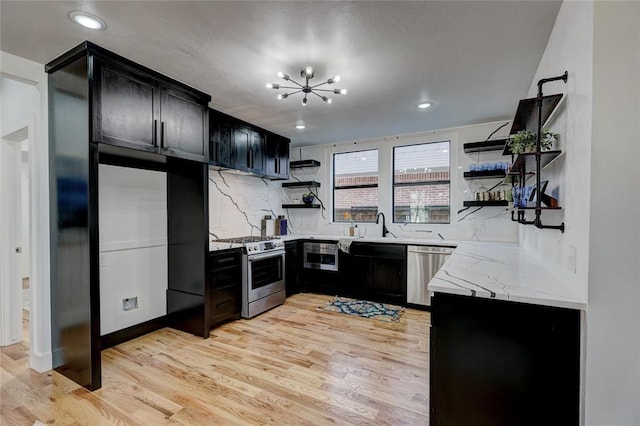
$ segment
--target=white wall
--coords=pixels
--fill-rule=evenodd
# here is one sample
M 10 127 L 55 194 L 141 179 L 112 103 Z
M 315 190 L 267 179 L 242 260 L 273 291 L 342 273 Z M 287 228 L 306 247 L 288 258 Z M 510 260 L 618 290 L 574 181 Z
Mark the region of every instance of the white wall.
M 591 180 L 589 293 L 587 319 L 586 425 L 640 425 L 640 193 L 637 189 L 639 184 L 640 140 L 640 2 L 596 2 L 594 9 L 593 121 L 591 156 Z
M 3 75 L 18 79 L 34 86 L 38 93 L 38 107 L 33 120 L 33 131 L 32 146 L 28 147 L 31 154 L 30 161 L 31 188 L 30 199 L 33 215 L 30 225 L 31 232 L 30 241 L 31 252 L 30 261 L 32 272 L 30 278 L 31 321 L 30 340 L 31 348 L 30 367 L 38 371 L 45 371 L 51 369 L 50 283 L 49 230 L 49 179 L 47 78 L 43 65 L 0 51 L 0 71 Z
M 554 224 L 565 219 L 566 233 L 523 226 L 520 232 L 521 242 L 531 254 L 540 258 L 583 297 L 588 298 L 583 334 L 586 338 L 583 355 L 584 371 L 583 383 L 584 403 L 583 423 L 587 425 L 640 425 L 640 241 L 640 192 L 634 190 L 638 182 L 640 119 L 640 2 L 564 2 L 529 93 L 534 97 L 538 78 L 560 75 L 565 69 L 569 71 L 569 84 L 550 83 L 544 94 L 559 92 L 567 94 L 565 105 L 550 123 L 553 130 L 561 134 L 564 156 L 543 172 L 553 186 L 557 186 L 563 213 L 542 215 L 543 223 Z M 575 274 L 572 265 L 572 247 L 575 247 Z
M 561 8 L 547 46 L 527 95 L 534 98 L 537 94 L 537 83 L 539 79 L 561 75 L 566 70 L 569 74 L 567 84 L 561 81 L 548 83 L 543 86 L 544 95 L 559 93 L 566 94 L 563 103 L 546 126 L 560 134 L 560 143 L 563 154 L 543 171 L 543 180 L 549 180 L 547 193 L 556 190 L 562 212 L 543 212 L 541 218 L 543 224 L 556 225 L 564 221 L 565 225 L 564 235 L 556 230 L 539 230 L 532 226 L 520 226 L 520 241 L 530 252 L 539 258 L 574 290 L 578 296 L 586 300 L 589 265 L 589 222 L 592 101 L 593 22 L 593 4 L 589 2 L 564 2 Z
M 386 215 L 388 228 L 399 237 L 439 239 L 438 232 L 446 239 L 498 241 L 517 241 L 517 225 L 512 222 L 506 208 L 485 208 L 460 222 L 457 221 L 472 210 L 456 214 L 461 209 L 463 200 L 471 199 L 476 188 L 481 185 L 488 185 L 488 181 L 465 181 L 462 177 L 463 171 L 468 170 L 471 163 L 478 161 L 506 161 L 499 151 L 479 154 L 468 155 L 463 152 L 463 143 L 483 141 L 498 127 L 508 121 L 492 123 L 362 141 L 296 148 L 291 148 L 291 160 L 316 159 L 322 163 L 320 168 L 295 169 L 291 171 L 291 180 L 316 180 L 322 184 L 317 193 L 326 208 L 324 212 L 318 209 L 291 209 L 283 212 L 282 203 L 291 203 L 295 197 L 299 198 L 306 189 L 282 189 L 281 183 L 235 173 L 209 170 L 210 230 L 213 239 L 246 235 L 259 235 L 260 221 L 265 214 L 285 215 L 289 222 L 289 233 L 300 235 L 348 235 L 348 224 L 332 222 L 332 168 L 332 153 L 377 148 L 379 152 L 380 169 L 379 184 L 380 210 Z M 392 146 L 441 140 L 451 140 L 451 177 L 452 223 L 447 225 L 392 225 L 391 199 Z M 359 223 L 359 228 L 362 234 L 369 236 L 380 236 L 381 225 Z M 509 132 L 508 124 L 491 138 L 502 138 Z
M 291 159 L 318 159 L 322 164 L 320 168 L 292 170 L 292 175 L 300 180 L 316 180 L 322 183 L 317 193 L 327 209 L 324 213 L 317 210 L 289 210 L 290 227 L 295 234 L 348 235 L 349 224 L 341 223 L 332 223 L 332 166 L 334 153 L 373 149 L 378 149 L 380 169 L 378 182 L 379 196 L 379 211 L 384 212 L 389 230 L 399 237 L 412 238 L 439 239 L 438 233 L 449 240 L 517 241 L 517 225 L 511 221 L 506 208 L 486 207 L 460 221 L 467 214 L 473 211 L 472 209 L 457 214 L 463 207 L 463 200 L 472 200 L 476 187 L 496 184 L 499 180 L 465 181 L 462 176 L 464 171 L 468 171 L 471 163 L 479 161 L 506 161 L 511 158 L 501 156 L 501 150 L 479 154 L 464 154 L 463 143 L 483 141 L 495 130 L 509 120 L 505 121 L 462 127 L 353 142 L 296 148 L 291 150 Z M 392 224 L 392 169 L 393 147 L 397 146 L 440 141 L 449 140 L 451 144 L 451 223 L 427 225 L 419 224 Z M 358 223 L 359 232 L 368 236 L 381 236 L 381 225 Z M 496 139 L 507 136 L 510 128 L 510 123 L 491 138 Z M 290 190 L 285 193 L 285 202 L 290 202 L 293 196 L 301 194 Z

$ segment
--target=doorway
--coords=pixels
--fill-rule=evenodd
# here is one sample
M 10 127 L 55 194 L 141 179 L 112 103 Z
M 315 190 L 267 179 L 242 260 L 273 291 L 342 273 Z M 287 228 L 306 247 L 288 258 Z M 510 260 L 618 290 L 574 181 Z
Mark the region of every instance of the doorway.
M 0 140 L 0 235 L 2 236 L 0 246 L 0 260 L 1 272 L 0 293 L 2 297 L 0 304 L 0 314 L 2 325 L 0 329 L 0 347 L 22 342 L 31 351 L 30 346 L 32 321 L 30 316 L 32 296 L 31 273 L 31 227 L 33 216 L 31 210 L 31 177 L 30 152 L 36 144 L 34 140 L 36 116 L 40 103 L 40 95 L 34 86 L 2 75 L 0 79 L 0 94 L 2 92 Z

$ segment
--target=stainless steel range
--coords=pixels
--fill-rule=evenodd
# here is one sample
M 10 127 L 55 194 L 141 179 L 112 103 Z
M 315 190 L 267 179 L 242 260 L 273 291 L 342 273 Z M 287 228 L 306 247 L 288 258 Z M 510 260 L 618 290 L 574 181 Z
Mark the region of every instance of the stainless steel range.
M 216 240 L 215 243 L 229 243 L 242 244 L 243 251 L 242 262 L 242 298 L 241 317 L 246 318 L 251 318 L 276 306 L 283 304 L 285 300 L 285 256 L 284 241 L 267 237 L 245 237 Z

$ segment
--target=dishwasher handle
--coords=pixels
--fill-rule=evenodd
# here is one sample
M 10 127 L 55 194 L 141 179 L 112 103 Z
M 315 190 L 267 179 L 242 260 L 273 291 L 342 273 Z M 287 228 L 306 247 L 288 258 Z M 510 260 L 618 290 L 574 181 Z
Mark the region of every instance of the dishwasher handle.
M 420 246 L 408 246 L 408 253 L 429 254 L 443 254 L 448 255 L 454 252 L 455 247 L 442 246 L 436 247 L 428 246 L 430 247 Z

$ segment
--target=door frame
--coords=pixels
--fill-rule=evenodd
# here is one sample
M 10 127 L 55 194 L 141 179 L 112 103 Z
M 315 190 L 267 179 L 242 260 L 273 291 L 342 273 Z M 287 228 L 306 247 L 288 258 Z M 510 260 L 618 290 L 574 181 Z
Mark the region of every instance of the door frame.
M 30 209 L 29 222 L 31 251 L 29 268 L 30 278 L 30 367 L 40 373 L 52 369 L 51 340 L 50 275 L 49 176 L 48 103 L 48 80 L 43 65 L 5 52 L 0 51 L 0 73 L 5 77 L 31 85 L 38 90 L 40 99 L 38 109 L 29 121 L 29 160 Z M 22 309 L 20 304 L 15 309 Z

